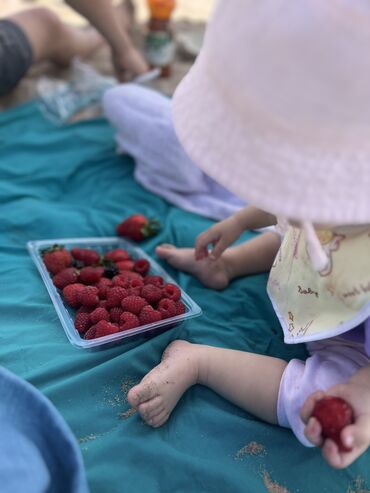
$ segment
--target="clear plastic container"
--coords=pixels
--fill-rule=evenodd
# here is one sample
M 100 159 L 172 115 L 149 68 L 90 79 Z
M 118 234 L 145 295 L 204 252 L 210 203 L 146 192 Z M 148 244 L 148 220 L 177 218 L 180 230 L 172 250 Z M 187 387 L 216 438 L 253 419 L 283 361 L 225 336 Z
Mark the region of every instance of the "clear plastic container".
M 181 300 L 186 308 L 185 313 L 153 323 L 140 326 L 132 329 L 95 339 L 87 340 L 81 338 L 74 325 L 75 310 L 65 304 L 59 290 L 55 287 L 42 259 L 41 251 L 56 244 L 63 245 L 69 250 L 75 247 L 86 248 L 92 248 L 102 254 L 110 250 L 118 248 L 126 249 L 132 259 L 145 258 L 150 262 L 150 270 L 148 274 L 162 276 L 165 282 L 178 285 L 160 265 L 140 248 L 132 243 L 122 238 L 114 237 L 105 237 L 101 238 L 87 238 L 55 239 L 35 241 L 28 241 L 27 246 L 28 250 L 39 271 L 48 291 L 69 341 L 76 347 L 86 349 L 95 349 L 109 346 L 126 341 L 130 341 L 137 335 L 155 335 L 179 323 L 202 314 L 201 308 L 179 287 L 181 291 Z

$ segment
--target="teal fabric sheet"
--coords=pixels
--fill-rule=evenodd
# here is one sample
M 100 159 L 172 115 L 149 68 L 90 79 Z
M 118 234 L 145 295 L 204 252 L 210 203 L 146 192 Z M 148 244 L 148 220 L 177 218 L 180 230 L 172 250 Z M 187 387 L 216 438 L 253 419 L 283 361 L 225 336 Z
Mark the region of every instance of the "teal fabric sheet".
M 91 493 L 156 493 L 207 492 L 258 493 L 359 492 L 370 488 L 369 452 L 348 469 L 340 471 L 333 470 L 323 462 L 319 450 L 303 448 L 289 430 L 265 424 L 205 388 L 196 385 L 184 395 L 166 425 L 155 430 L 145 425 L 136 414 L 127 413 L 129 406 L 125 398 L 128 388 L 159 362 L 162 352 L 171 340 L 180 339 L 289 358 L 305 356 L 304 347 L 284 345 L 281 331 L 265 292 L 266 275 L 237 280 L 224 292 L 210 291 L 188 275 L 167 269 L 203 309 L 204 315 L 152 338 L 129 342 L 110 349 L 90 352 L 75 348 L 68 342 L 44 285 L 26 250 L 27 240 L 70 237 L 113 236 L 115 224 L 130 213 L 139 212 L 160 218 L 164 226 L 160 234 L 142 245 L 150 255 L 159 242 L 172 242 L 181 246 L 192 246 L 197 235 L 212 223 L 207 219 L 178 209 L 143 189 L 132 179 L 133 163 L 130 157 L 116 157 L 112 130 L 104 119 L 99 119 L 57 128 L 43 118 L 34 102 L 0 114 L 0 360 L 2 365 L 33 384 L 51 400 L 71 427 L 81 447 Z

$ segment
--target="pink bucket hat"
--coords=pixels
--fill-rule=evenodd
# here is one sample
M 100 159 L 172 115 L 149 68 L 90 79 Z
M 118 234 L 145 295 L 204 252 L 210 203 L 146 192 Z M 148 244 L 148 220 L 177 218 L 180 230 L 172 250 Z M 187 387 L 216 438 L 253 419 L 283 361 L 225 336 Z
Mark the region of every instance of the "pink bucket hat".
M 202 170 L 241 198 L 256 206 L 275 214 L 298 220 L 318 223 L 353 224 L 370 224 L 370 2 L 366 0 L 218 0 L 207 30 L 202 50 L 196 62 L 176 91 L 173 102 L 173 110 L 176 131 L 187 152 Z

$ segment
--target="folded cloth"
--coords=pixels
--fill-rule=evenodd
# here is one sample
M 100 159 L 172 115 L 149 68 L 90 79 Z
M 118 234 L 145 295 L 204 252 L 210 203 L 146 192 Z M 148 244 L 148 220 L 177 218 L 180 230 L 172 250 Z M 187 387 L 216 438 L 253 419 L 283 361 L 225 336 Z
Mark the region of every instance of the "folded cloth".
M 30 493 L 88 493 L 88 489 L 81 454 L 76 441 L 70 429 L 48 399 L 31 385 L 8 371 L 0 367 L 0 471 L 1 493 L 25 492 Z
M 134 84 L 124 84 L 108 90 L 104 95 L 103 100 L 104 111 L 107 118 L 117 131 L 116 138 L 119 152 L 131 155 L 135 161 L 134 178 L 144 187 L 182 209 L 200 214 L 213 219 L 220 220 L 234 213 L 246 204 L 201 171 L 195 163 L 187 156 L 175 134 L 171 113 L 171 100 L 154 90 Z

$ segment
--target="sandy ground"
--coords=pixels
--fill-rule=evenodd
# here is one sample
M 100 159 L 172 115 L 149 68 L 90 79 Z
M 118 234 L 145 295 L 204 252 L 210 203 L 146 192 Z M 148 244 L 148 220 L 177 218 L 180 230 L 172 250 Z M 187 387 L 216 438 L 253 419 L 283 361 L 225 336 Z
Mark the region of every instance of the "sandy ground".
M 176 9 L 173 18 L 173 24 L 175 35 L 179 40 L 184 33 L 199 38 L 199 33 L 203 33 L 205 24 L 211 10 L 213 0 L 178 0 Z M 0 109 L 6 109 L 31 99 L 37 96 L 37 83 L 40 77 L 45 76 L 64 80 L 68 80 L 71 74 L 70 70 L 61 70 L 51 64 L 44 64 L 33 67 L 12 93 L 0 99 Z M 13 13 L 23 8 L 32 8 L 38 6 L 46 6 L 57 12 L 64 21 L 76 25 L 84 25 L 85 21 L 61 0 L 0 0 L 0 18 Z M 179 44 L 175 61 L 173 65 L 171 78 L 161 79 L 152 83 L 152 86 L 170 96 L 178 84 L 192 65 L 194 58 L 184 51 L 180 42 Z M 133 31 L 135 42 L 138 46 L 142 45 L 146 22 L 148 15 L 145 0 L 134 0 L 136 11 L 137 23 Z M 104 47 L 97 52 L 88 62 L 100 73 L 109 75 L 113 74 L 108 48 Z

